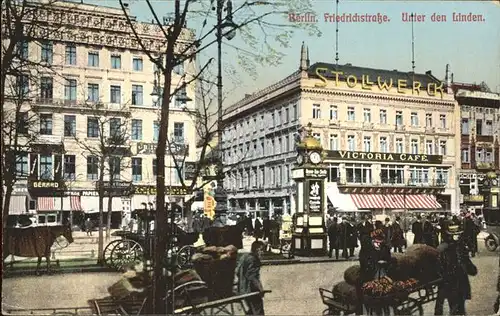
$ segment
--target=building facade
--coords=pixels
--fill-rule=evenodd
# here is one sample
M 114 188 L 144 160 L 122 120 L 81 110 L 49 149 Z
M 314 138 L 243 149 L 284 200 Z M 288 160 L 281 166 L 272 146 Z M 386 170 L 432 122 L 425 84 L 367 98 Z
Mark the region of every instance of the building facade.
M 460 178 L 461 208 L 465 210 L 472 210 L 480 215 L 484 202 L 484 198 L 480 191 L 486 178 L 488 172 L 493 171 L 499 174 L 500 170 L 499 162 L 500 156 L 499 144 L 500 114 L 500 95 L 495 93 L 487 92 L 482 90 L 481 86 L 469 84 L 453 83 L 456 99 L 460 106 L 461 112 L 461 167 Z
M 295 144 L 305 125 L 312 123 L 313 134 L 327 151 L 328 178 L 326 193 L 330 209 L 344 212 L 435 211 L 455 211 L 459 208 L 457 177 L 457 168 L 460 164 L 459 150 L 460 112 L 448 83 L 437 80 L 430 72 L 420 74 L 323 63 L 309 64 L 308 50 L 302 47 L 299 71 L 273 85 L 246 97 L 229 108 L 224 118 L 226 125 L 223 144 L 227 169 L 225 183 L 232 209 L 276 213 L 293 213 L 295 208 L 295 186 L 290 177 L 296 158 Z
M 121 9 L 84 4 L 62 2 L 51 6 L 50 10 L 41 10 L 39 20 L 62 23 L 64 29 L 48 32 L 42 41 L 22 44 L 23 55 L 32 60 L 49 66 L 39 68 L 40 75 L 26 80 L 25 87 L 30 96 L 23 108 L 22 115 L 35 116 L 34 124 L 25 132 L 31 135 L 27 150 L 19 154 L 17 170 L 20 177 L 11 200 L 11 214 L 38 213 L 40 222 L 47 221 L 41 214 L 46 214 L 59 222 L 68 211 L 81 211 L 94 214 L 99 209 L 96 182 L 99 178 L 98 159 L 102 141 L 108 141 L 119 133 L 123 139 L 124 154 L 118 154 L 110 170 L 106 168 L 104 176 L 106 191 L 111 193 L 113 211 L 117 211 L 118 222 L 121 214 L 137 208 L 143 208 L 143 203 L 154 203 L 157 168 L 155 150 L 159 132 L 159 102 L 154 103 L 151 95 L 156 79 L 162 79 L 156 66 L 141 49 Z M 195 142 L 196 138 L 195 122 L 190 112 L 195 110 L 194 98 L 195 88 L 193 82 L 173 96 L 170 106 L 169 141 L 176 144 L 175 150 L 166 152 L 167 195 L 182 200 L 187 193 L 182 189 L 172 153 L 183 156 L 180 160 L 187 164 L 196 162 Z M 145 45 L 157 57 L 165 44 L 165 38 L 160 28 L 154 24 L 139 22 L 132 16 L 133 25 Z M 195 71 L 194 62 L 186 61 L 175 68 L 171 88 L 172 92 L 185 80 L 191 79 Z M 193 33 L 185 28 L 180 43 L 188 43 L 193 40 Z M 181 175 L 185 176 L 181 165 Z M 107 197 L 104 209 L 107 210 Z

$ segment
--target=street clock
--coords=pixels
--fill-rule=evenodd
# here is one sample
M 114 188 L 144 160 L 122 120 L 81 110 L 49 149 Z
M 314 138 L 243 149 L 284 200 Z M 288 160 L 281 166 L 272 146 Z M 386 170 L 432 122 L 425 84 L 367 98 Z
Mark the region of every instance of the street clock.
M 309 157 L 311 162 L 311 163 L 315 164 L 319 164 L 321 161 L 321 156 L 319 152 L 312 152 Z

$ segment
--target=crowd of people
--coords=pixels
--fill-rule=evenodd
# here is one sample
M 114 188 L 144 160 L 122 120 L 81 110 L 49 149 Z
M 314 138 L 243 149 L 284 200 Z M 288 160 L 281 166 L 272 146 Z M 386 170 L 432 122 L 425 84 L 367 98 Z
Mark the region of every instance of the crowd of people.
M 355 249 L 359 247 L 363 236 L 369 235 L 375 229 L 380 229 L 384 234 L 384 241 L 387 246 L 395 252 L 402 252 L 407 246 L 407 232 L 412 231 L 413 237 L 412 244 L 425 244 L 436 248 L 442 240 L 443 230 L 446 222 L 451 222 L 463 228 L 463 238 L 473 258 L 478 251 L 477 237 L 481 230 L 482 223 L 481 218 L 470 212 L 465 212 L 459 216 L 446 214 L 442 215 L 430 214 L 417 214 L 411 217 L 404 217 L 396 216 L 392 218 L 386 217 L 384 221 L 378 220 L 373 221 L 373 215 L 367 215 L 358 220 L 352 216 L 327 216 L 326 226 L 329 242 L 329 257 L 334 257 L 339 260 L 339 255 L 343 258 L 348 259 L 354 256 Z
M 439 265 L 438 269 L 442 282 L 439 286 L 435 309 L 435 315 L 443 315 L 444 300 L 448 301 L 450 315 L 462 315 L 466 314 L 465 301 L 471 299 L 471 291 L 469 276 L 477 275 L 477 269 L 469 258 L 477 252 L 477 236 L 480 225 L 471 213 L 465 213 L 460 216 L 443 216 L 438 218 L 428 217 L 423 214 L 415 216 L 408 227 L 412 230 L 414 237 L 413 244 L 424 244 L 436 248 L 439 253 Z M 344 259 L 352 255 L 351 248 L 360 245 L 359 260 L 361 271 L 361 278 L 363 283 L 380 277 L 391 262 L 391 250 L 402 253 L 402 248 L 406 247 L 405 228 L 400 217 L 396 217 L 391 223 L 390 218 L 386 218 L 384 222 L 378 221 L 373 222 L 373 217 L 369 214 L 357 224 L 345 216 L 339 224 L 334 216 L 330 219 L 328 229 L 330 244 L 330 256 L 334 249 L 338 257 L 338 250 L 342 248 Z M 363 306 L 361 289 L 359 286 L 358 291 L 359 304 L 357 314 L 363 314 Z

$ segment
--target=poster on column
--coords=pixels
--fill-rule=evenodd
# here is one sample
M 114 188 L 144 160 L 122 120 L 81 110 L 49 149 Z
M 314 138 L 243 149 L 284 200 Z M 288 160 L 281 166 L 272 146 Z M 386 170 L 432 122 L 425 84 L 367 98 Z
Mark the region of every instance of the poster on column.
M 309 211 L 312 212 L 321 212 L 322 210 L 322 199 L 323 185 L 321 181 L 315 180 L 310 180 L 309 183 L 308 201 L 309 205 Z

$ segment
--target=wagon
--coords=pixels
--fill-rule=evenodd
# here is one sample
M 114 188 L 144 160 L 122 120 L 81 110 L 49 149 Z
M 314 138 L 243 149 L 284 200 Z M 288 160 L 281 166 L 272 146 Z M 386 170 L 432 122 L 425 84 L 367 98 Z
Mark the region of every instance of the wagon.
M 437 279 L 431 282 L 425 283 L 406 291 L 399 291 L 393 294 L 381 297 L 363 297 L 364 308 L 365 314 L 371 315 L 375 314 L 414 315 L 424 315 L 423 305 L 437 299 L 437 295 L 438 287 L 442 279 Z M 345 296 L 340 293 L 335 293 L 326 289 L 320 288 L 319 290 L 322 301 L 327 307 L 323 312 L 323 315 L 348 315 L 356 313 L 356 304 L 348 300 Z
M 107 244 L 104 250 L 104 263 L 109 267 L 114 268 L 119 270 L 128 265 L 141 262 L 149 263 L 153 254 L 155 234 L 151 227 L 155 217 L 155 210 L 139 209 L 133 211 L 133 215 L 137 217 L 138 221 L 138 227 L 137 231 L 115 231 L 112 235 L 121 237 Z M 188 233 L 184 231 L 176 224 L 172 224 L 169 228 L 174 231 L 173 245 L 170 249 L 177 257 L 177 264 L 181 267 L 188 267 L 191 257 L 194 252 L 194 248 L 193 244 L 199 239 L 199 233 Z

